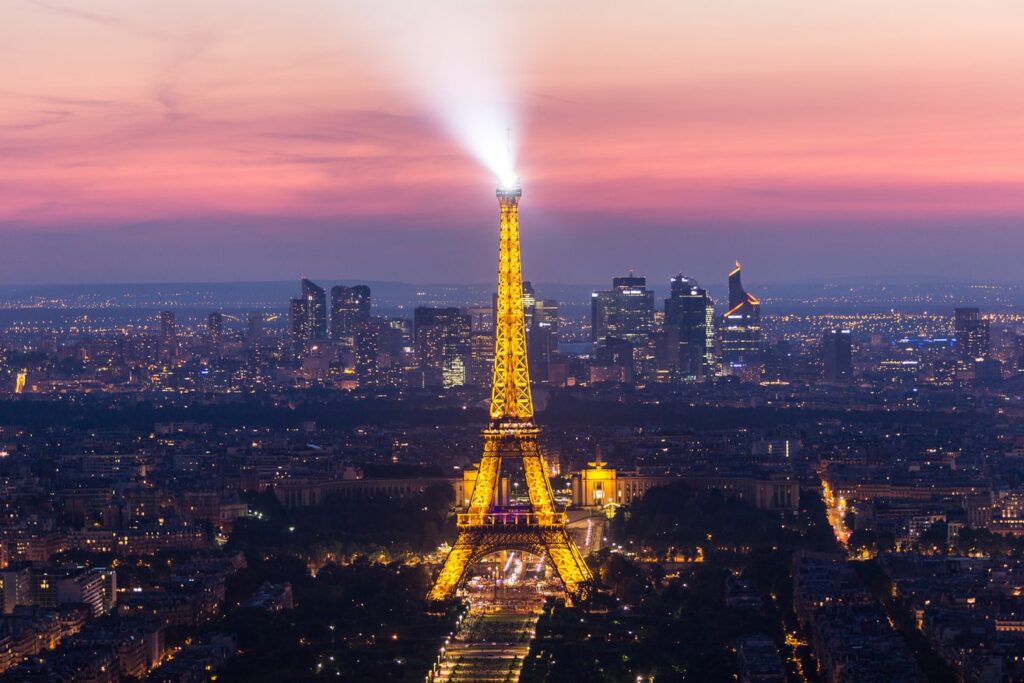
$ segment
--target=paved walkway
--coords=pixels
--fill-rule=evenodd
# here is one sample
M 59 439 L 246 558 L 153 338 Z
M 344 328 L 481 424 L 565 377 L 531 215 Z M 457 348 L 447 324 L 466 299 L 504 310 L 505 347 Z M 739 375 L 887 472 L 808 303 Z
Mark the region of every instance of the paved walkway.
M 474 601 L 473 606 L 448 645 L 438 665 L 427 679 L 428 683 L 517 683 L 524 661 L 529 651 L 543 603 L 543 597 L 525 586 L 523 591 L 508 591 L 497 601 Z

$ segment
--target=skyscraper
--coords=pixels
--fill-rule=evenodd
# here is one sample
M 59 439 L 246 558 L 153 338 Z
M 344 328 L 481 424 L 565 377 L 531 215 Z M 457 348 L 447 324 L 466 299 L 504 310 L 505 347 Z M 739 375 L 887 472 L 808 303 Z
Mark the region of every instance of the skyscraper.
M 525 321 L 527 332 L 532 328 L 533 318 L 536 300 L 534 289 L 530 281 L 523 281 L 523 297 L 522 297 Z
M 260 375 L 263 358 L 264 329 L 264 314 L 260 312 L 250 312 L 247 317 L 247 321 L 246 342 L 248 354 L 248 364 L 251 375 L 255 377 Z
M 207 325 L 207 340 L 209 352 L 211 358 L 218 358 L 221 356 L 223 335 L 223 317 L 221 313 L 217 312 L 209 313 Z
M 310 328 L 308 308 L 307 302 L 302 298 L 292 298 L 289 303 L 289 337 L 293 358 L 304 358 L 308 353 L 310 342 Z
M 468 372 L 469 383 L 478 386 L 488 386 L 490 382 L 490 374 L 494 356 L 494 308 L 492 302 L 492 306 L 471 306 L 462 309 L 463 314 L 470 316 L 471 324 L 471 339 L 470 366 Z
M 176 341 L 176 317 L 174 312 L 170 311 L 162 311 L 160 317 L 161 341 L 165 343 Z
M 414 324 L 415 344 L 419 355 L 420 365 L 428 376 L 424 382 L 428 385 L 451 387 L 464 385 L 467 380 L 467 370 L 470 365 L 471 337 L 471 316 L 461 313 L 458 308 L 443 308 L 417 307 L 414 311 Z
M 176 320 L 174 311 L 162 311 L 160 314 L 160 354 L 162 358 L 170 358 L 175 356 L 177 352 L 177 343 Z
M 989 327 L 988 321 L 983 319 L 978 308 L 970 307 L 955 308 L 955 326 L 957 342 L 961 358 L 966 361 L 976 361 L 988 358 L 990 350 Z
M 762 344 L 762 334 L 760 322 L 760 300 L 745 291 L 741 281 L 741 264 L 737 261 L 734 268 L 729 274 L 729 309 L 722 317 L 721 341 L 722 361 L 727 366 L 738 364 L 758 363 Z
M 306 278 L 301 278 L 301 296 L 291 300 L 289 308 L 289 329 L 294 357 L 299 358 L 306 356 L 314 342 L 326 339 L 327 333 L 327 317 L 326 294 L 324 289 Z
M 250 348 L 257 348 L 262 345 L 263 339 L 263 331 L 264 315 L 259 312 L 253 312 L 248 314 L 247 321 L 247 329 L 246 342 Z
M 331 303 L 330 336 L 335 341 L 352 336 L 356 329 L 360 324 L 369 320 L 371 316 L 371 292 L 368 286 L 358 285 L 350 287 L 338 285 L 331 289 Z
M 612 337 L 624 340 L 638 347 L 646 344 L 647 337 L 653 325 L 654 313 L 654 291 L 646 289 L 646 281 L 644 277 L 630 276 L 613 278 L 613 286 L 611 290 L 595 291 L 592 295 L 592 326 L 591 335 L 592 341 L 601 343 Z
M 302 278 L 301 283 L 302 298 L 308 302 L 308 308 L 310 319 L 310 339 L 319 341 L 327 338 L 327 314 L 326 293 L 324 289 L 307 278 Z
M 843 383 L 850 382 L 853 378 L 852 350 L 851 331 L 844 329 L 829 329 L 822 336 L 822 361 L 824 381 L 832 383 Z
M 665 324 L 677 327 L 679 331 L 678 373 L 685 379 L 701 379 L 709 373 L 714 364 L 714 348 L 713 301 L 704 289 L 699 287 L 696 281 L 679 274 L 671 280 L 671 295 L 665 302 Z
M 558 302 L 550 299 L 535 299 L 527 341 L 530 375 L 536 381 L 544 382 L 548 380 L 548 367 L 554 354 L 558 352 Z
M 681 376 L 680 365 L 682 348 L 680 342 L 680 328 L 676 325 L 665 324 L 651 333 L 649 337 L 650 364 L 649 375 L 651 380 L 658 383 L 663 383 L 675 381 Z
M 368 319 L 354 325 L 353 329 L 347 331 L 345 336 L 351 335 L 353 339 L 353 346 L 355 353 L 355 369 L 361 386 L 379 384 L 379 364 L 381 345 L 382 330 L 386 325 L 385 321 L 378 319 Z M 332 334 L 334 324 L 332 318 Z

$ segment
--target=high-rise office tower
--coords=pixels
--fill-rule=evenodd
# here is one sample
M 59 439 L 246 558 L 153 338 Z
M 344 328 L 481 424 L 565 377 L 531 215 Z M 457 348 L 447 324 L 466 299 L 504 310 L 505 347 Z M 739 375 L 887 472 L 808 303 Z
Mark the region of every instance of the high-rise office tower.
M 355 355 L 355 368 L 361 386 L 379 384 L 380 372 L 379 364 L 381 353 L 382 331 L 386 324 L 383 320 L 370 318 L 355 324 L 351 330 L 344 336 L 352 336 Z
M 678 374 L 685 379 L 702 379 L 710 372 L 714 364 L 714 348 L 713 301 L 704 288 L 699 287 L 697 281 L 679 274 L 671 280 L 671 295 L 665 302 L 665 324 L 677 327 L 679 343 Z
M 485 334 L 489 336 L 493 336 L 494 325 L 493 322 L 493 306 L 470 306 L 463 308 L 463 313 L 469 315 L 471 319 L 471 325 L 474 335 L 479 334 Z
M 676 325 L 665 324 L 651 333 L 649 337 L 649 349 L 650 363 L 649 374 L 652 381 L 660 383 L 671 382 L 686 374 L 680 371 L 680 362 L 686 360 L 680 341 L 680 328 Z
M 176 317 L 174 312 L 170 311 L 162 311 L 160 317 L 161 341 L 167 343 L 176 341 Z
M 247 324 L 245 341 L 247 348 L 248 356 L 247 360 L 249 369 L 250 376 L 254 377 L 258 377 L 262 370 L 264 334 L 264 314 L 260 312 L 250 312 L 247 316 Z
M 632 384 L 635 379 L 634 345 L 627 341 L 616 337 L 608 336 L 600 345 L 596 347 L 590 367 L 590 379 L 591 383 L 610 382 L 624 384 Z
M 471 336 L 470 357 L 470 365 L 468 373 L 468 382 L 473 385 L 487 387 L 490 381 L 489 377 L 494 358 L 494 340 L 492 332 L 480 332 L 474 331 Z
M 302 298 L 308 302 L 309 320 L 311 339 L 319 341 L 327 338 L 327 306 L 325 290 L 307 278 L 301 278 L 301 290 Z
M 652 329 L 654 317 L 654 291 L 646 289 L 646 281 L 644 277 L 635 277 L 631 273 L 629 277 L 614 277 L 612 290 L 595 291 L 592 295 L 592 326 L 591 335 L 592 341 L 601 343 L 612 337 L 624 340 L 638 347 L 646 344 L 647 336 Z
M 264 320 L 264 315 L 259 312 L 253 312 L 248 314 L 247 321 L 247 327 L 246 342 L 250 348 L 257 348 L 261 346 L 263 342 L 264 328 L 263 330 Z
M 552 328 L 557 330 L 558 326 L 559 306 L 558 301 L 551 299 L 537 299 L 534 301 L 533 312 L 531 319 L 533 326 L 542 326 Z
M 471 325 L 471 340 L 470 359 L 468 373 L 468 383 L 478 386 L 487 386 L 490 382 L 490 374 L 494 356 L 494 308 L 492 299 L 492 306 L 472 306 L 463 308 L 462 313 L 470 317 Z
M 535 299 L 533 307 L 533 312 L 527 338 L 530 375 L 535 381 L 546 382 L 548 378 L 548 368 L 553 356 L 558 350 L 558 302 L 550 299 Z
M 310 342 L 310 327 L 308 305 L 304 298 L 294 298 L 289 301 L 289 338 L 293 357 L 298 358 L 305 357 L 308 353 Z
M 853 378 L 852 350 L 851 331 L 844 329 L 829 329 L 822 336 L 822 361 L 824 381 L 832 383 L 843 383 L 850 382 Z
M 536 299 L 534 289 L 530 281 L 523 281 L 523 297 L 522 297 L 525 321 L 527 332 L 532 328 Z
M 466 383 L 471 353 L 471 316 L 462 313 L 458 308 L 443 308 L 417 307 L 414 311 L 414 324 L 415 344 L 419 355 L 420 367 L 430 375 L 426 380 L 427 385 L 441 385 L 447 387 L 460 386 Z
M 331 338 L 336 341 L 346 337 L 351 337 L 358 325 L 369 320 L 371 316 L 371 293 L 369 287 L 360 285 L 350 287 L 341 285 L 331 288 L 331 315 L 330 326 Z
M 221 313 L 217 312 L 209 313 L 207 324 L 207 341 L 210 355 L 213 359 L 221 357 L 223 338 L 223 317 Z
M 291 300 L 289 308 L 289 331 L 292 345 L 293 355 L 298 358 L 306 356 L 315 342 L 326 339 L 327 331 L 327 317 L 326 294 L 324 289 L 306 278 L 301 278 L 301 296 Z
M 722 362 L 727 365 L 756 363 L 759 359 L 762 343 L 762 334 L 760 320 L 760 300 L 745 291 L 741 281 L 741 265 L 737 261 L 735 267 L 729 274 L 729 310 L 723 315 L 721 333 Z
M 176 320 L 175 313 L 171 311 L 164 311 L 160 313 L 160 355 L 164 358 L 170 358 L 176 355 L 177 349 L 177 341 Z
M 955 308 L 955 326 L 957 342 L 961 358 L 966 361 L 973 361 L 982 360 L 989 357 L 990 348 L 989 329 L 989 322 L 983 319 L 978 308 L 968 307 Z

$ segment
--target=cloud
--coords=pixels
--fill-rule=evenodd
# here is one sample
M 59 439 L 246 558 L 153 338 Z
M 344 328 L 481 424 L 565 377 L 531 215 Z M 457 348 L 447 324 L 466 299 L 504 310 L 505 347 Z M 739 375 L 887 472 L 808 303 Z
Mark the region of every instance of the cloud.
M 50 13 L 73 18 L 83 21 L 115 30 L 126 31 L 139 36 L 150 38 L 166 39 L 171 36 L 163 32 L 149 29 L 132 24 L 117 16 L 102 14 L 67 6 L 59 5 L 41 0 L 25 0 L 30 4 Z

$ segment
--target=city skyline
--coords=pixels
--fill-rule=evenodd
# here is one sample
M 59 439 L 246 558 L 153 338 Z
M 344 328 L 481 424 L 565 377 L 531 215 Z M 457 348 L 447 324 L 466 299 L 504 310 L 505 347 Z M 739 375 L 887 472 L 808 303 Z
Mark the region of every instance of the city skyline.
M 1018 259 L 1024 244 L 1023 5 L 1000 0 L 883 3 L 602 1 L 216 0 L 8 0 L 0 17 L 0 37 L 12 67 L 0 70 L 0 603 L 0 683 L 317 683 L 324 680 L 431 683 L 607 681 L 737 683 L 1001 683 L 1024 680 L 1024 286 Z
M 698 10 L 653 2 L 649 12 L 587 11 L 574 4 L 550 10 L 529 3 L 498 32 L 494 12 L 442 3 L 427 14 L 405 10 L 392 20 L 369 7 L 316 5 L 300 17 L 272 4 L 247 6 L 243 24 L 235 1 L 160 10 L 98 0 L 85 9 L 51 2 L 14 2 L 1 34 L 19 68 L 7 72 L 0 99 L 9 115 L 0 134 L 5 156 L 0 227 L 10 257 L 0 277 L 3 283 L 289 279 L 298 274 L 432 283 L 442 271 L 454 282 L 487 282 L 493 248 L 488 197 L 494 180 L 453 130 L 466 110 L 513 127 L 524 184 L 524 270 L 533 281 L 601 282 L 607 272 L 688 273 L 705 281 L 737 257 L 768 283 L 790 277 L 939 278 L 948 273 L 981 273 L 995 280 L 1016 279 L 1022 213 L 1020 52 L 1014 49 L 1022 8 L 998 1 L 981 9 L 952 3 L 828 8 L 794 0 L 773 13 L 744 1 Z M 441 93 L 461 108 L 454 114 L 422 91 L 435 82 L 408 66 L 416 58 L 445 75 L 453 60 L 482 41 L 491 48 L 481 61 L 488 79 L 458 69 Z M 59 41 L 65 58 L 56 61 L 42 50 Z

